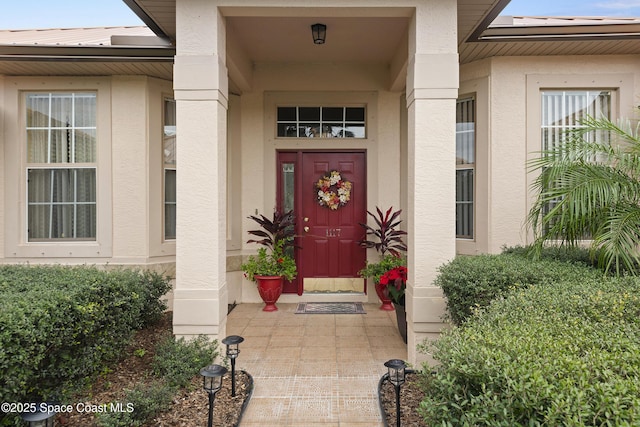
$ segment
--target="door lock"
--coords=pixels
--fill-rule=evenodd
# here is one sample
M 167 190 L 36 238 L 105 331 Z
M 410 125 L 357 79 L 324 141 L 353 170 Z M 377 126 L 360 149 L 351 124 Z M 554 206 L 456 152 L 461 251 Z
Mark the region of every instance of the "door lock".
M 309 218 L 308 217 L 304 217 L 303 221 L 306 222 L 310 221 L 309 220 Z

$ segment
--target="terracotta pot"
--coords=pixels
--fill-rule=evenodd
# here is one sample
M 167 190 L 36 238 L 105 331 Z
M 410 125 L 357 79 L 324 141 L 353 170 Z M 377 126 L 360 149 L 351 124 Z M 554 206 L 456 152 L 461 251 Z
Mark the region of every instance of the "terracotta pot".
M 284 279 L 282 276 L 257 276 L 256 274 L 255 278 L 257 282 L 259 294 L 265 303 L 263 310 L 269 312 L 278 310 L 275 304 L 282 292 Z
M 391 299 L 385 294 L 384 290 L 385 286 L 378 283 L 375 283 L 375 288 L 377 295 L 381 301 L 383 303 L 382 304 L 379 309 L 382 310 L 389 311 L 393 311 L 394 309 L 393 304 L 392 306 Z

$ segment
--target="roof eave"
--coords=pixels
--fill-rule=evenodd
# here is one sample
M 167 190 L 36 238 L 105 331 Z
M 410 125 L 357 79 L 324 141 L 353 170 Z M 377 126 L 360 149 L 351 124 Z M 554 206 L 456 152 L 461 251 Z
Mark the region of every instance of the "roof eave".
M 175 49 L 166 47 L 140 47 L 120 46 L 116 47 L 110 46 L 56 46 L 44 45 L 40 46 L 26 45 L 0 45 L 0 60 L 4 60 L 21 61 L 26 60 L 30 61 L 37 60 L 64 61 L 120 61 L 124 60 L 131 61 L 153 62 L 157 61 L 164 62 L 172 62 L 175 55 Z

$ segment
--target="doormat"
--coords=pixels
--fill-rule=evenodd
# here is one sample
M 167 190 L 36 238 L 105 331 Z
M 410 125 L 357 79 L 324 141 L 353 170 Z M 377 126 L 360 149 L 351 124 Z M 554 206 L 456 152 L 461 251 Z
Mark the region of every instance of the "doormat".
M 333 303 L 322 303 L 310 302 L 308 303 L 299 303 L 295 312 L 295 314 L 366 314 L 362 303 L 345 302 Z

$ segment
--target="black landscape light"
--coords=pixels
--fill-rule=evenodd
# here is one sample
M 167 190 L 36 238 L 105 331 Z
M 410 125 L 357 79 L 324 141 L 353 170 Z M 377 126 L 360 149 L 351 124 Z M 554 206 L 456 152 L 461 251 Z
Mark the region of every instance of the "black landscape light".
M 311 25 L 313 40 L 314 44 L 324 44 L 326 39 L 326 25 L 318 23 Z
M 21 414 L 22 419 L 26 422 L 28 427 L 54 427 L 54 421 L 56 413 L 57 412 L 51 411 L 44 412 L 37 410 L 37 411 L 25 413 Z
M 212 427 L 213 423 L 213 411 L 215 395 L 222 387 L 222 381 L 223 377 L 227 372 L 226 368 L 217 364 L 213 364 L 201 369 L 200 374 L 203 378 L 203 388 L 208 393 L 209 397 L 208 427 Z
M 404 361 L 397 359 L 393 359 L 388 361 L 384 364 L 388 369 L 388 373 L 389 381 L 394 385 L 396 397 L 396 426 L 399 427 L 402 425 L 400 420 L 401 416 L 400 411 L 400 387 L 404 384 L 405 380 L 406 370 L 406 365 Z
M 226 345 L 226 356 L 231 359 L 231 369 L 232 391 L 232 397 L 235 397 L 235 365 L 236 359 L 240 352 L 239 348 L 239 344 L 243 342 L 244 338 L 240 336 L 236 335 L 231 335 L 222 340 L 222 343 Z

